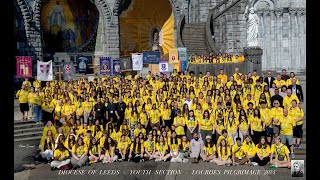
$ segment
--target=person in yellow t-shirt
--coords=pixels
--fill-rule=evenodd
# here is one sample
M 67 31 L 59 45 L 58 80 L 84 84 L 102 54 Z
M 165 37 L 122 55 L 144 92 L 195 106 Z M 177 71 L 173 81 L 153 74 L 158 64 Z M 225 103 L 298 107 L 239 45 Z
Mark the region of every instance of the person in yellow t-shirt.
M 171 125 L 170 121 L 171 119 L 170 115 L 171 117 L 171 109 L 169 107 L 167 102 L 164 102 L 163 109 L 161 112 L 162 125 L 163 123 L 165 126 L 169 126 Z
M 176 128 L 175 129 L 176 133 L 178 138 L 181 138 L 185 133 L 184 129 L 185 125 L 185 119 L 182 114 L 180 109 L 177 110 L 177 115 L 174 119 L 173 123 Z
M 50 163 L 51 167 L 51 170 L 55 170 L 60 168 L 61 167 L 70 163 L 71 162 L 70 157 L 70 155 L 68 150 L 61 142 L 54 151 L 53 154 L 53 156 L 54 160 Z
M 144 105 L 142 105 L 142 109 L 140 115 L 139 113 L 139 118 L 140 122 L 145 129 L 147 128 L 149 122 L 148 118 L 148 114 L 146 110 Z
M 144 158 L 151 160 L 154 158 L 155 150 L 155 142 L 153 140 L 153 135 L 149 133 L 148 135 L 148 139 L 144 142 Z
M 280 119 L 283 115 L 283 109 L 284 108 L 280 107 L 280 104 L 278 100 L 275 100 L 273 103 L 274 107 L 272 109 L 271 107 L 270 114 L 270 118 L 272 119 L 273 133 L 274 134 L 275 134 L 279 135 L 280 129 L 280 121 L 279 121 Z
M 168 154 L 169 147 L 168 149 L 168 145 L 165 141 L 164 137 L 162 135 L 158 138 L 160 139 L 156 142 L 155 150 L 156 148 L 156 151 L 154 155 L 155 160 L 156 162 L 163 161 L 167 161 L 167 160 L 170 156 L 169 152 Z
M 97 142 L 95 138 L 92 138 L 91 141 L 90 146 L 88 148 L 89 152 L 89 156 L 90 164 L 97 163 L 97 162 L 102 160 L 103 159 L 103 155 L 101 154 L 101 150 L 100 146 Z
M 150 125 L 152 129 L 155 127 L 157 127 L 159 130 L 160 124 L 160 119 L 161 115 L 159 111 L 156 107 L 156 106 L 155 102 L 152 106 L 152 108 L 149 113 Z
M 213 158 L 213 162 L 217 164 L 219 166 L 226 165 L 230 166 L 230 165 L 232 162 L 230 158 L 231 154 L 230 146 L 228 146 L 225 139 L 222 139 L 217 150 L 218 152 L 218 158 L 214 159 Z
M 127 140 L 126 142 L 126 137 L 125 135 L 121 135 L 120 141 L 119 141 L 117 145 L 117 149 L 119 150 L 119 154 L 120 154 L 118 161 L 126 161 L 127 159 L 127 153 L 129 146 Z
M 208 135 L 205 140 L 204 146 L 203 148 L 204 152 L 200 154 L 200 155 L 204 162 L 213 162 L 213 159 L 217 158 L 216 157 L 216 147 L 214 143 L 212 142 L 211 137 L 212 136 Z
M 88 123 L 89 119 L 90 115 L 91 116 L 93 112 L 93 104 L 91 101 L 90 103 L 89 96 L 86 96 L 85 98 L 85 102 L 81 103 L 81 106 L 83 110 L 83 114 L 84 122 Z
M 293 152 L 294 148 L 293 143 L 293 130 L 296 125 L 296 123 L 292 116 L 289 116 L 288 114 L 288 110 L 285 108 L 283 111 L 283 115 L 280 119 L 280 135 L 281 143 L 286 144 L 287 140 L 291 150 L 291 154 L 292 158 L 294 158 L 294 154 Z
M 243 143 L 244 152 L 245 152 L 247 157 L 249 161 L 249 164 L 251 164 L 251 159 L 252 161 L 256 154 L 256 147 L 254 143 L 249 135 L 248 135 L 243 138 L 245 139 Z
M 261 136 L 259 143 L 256 146 L 256 155 L 253 159 L 254 162 L 258 163 L 259 166 L 264 166 L 269 163 L 270 159 L 271 150 L 269 145 L 267 144 L 266 139 L 264 136 Z
M 237 116 L 236 118 L 233 111 L 230 111 L 227 117 L 225 117 L 225 123 L 227 127 L 228 135 L 228 136 L 232 138 L 233 142 L 233 144 L 235 144 L 237 135 L 239 122 Z
M 139 162 L 143 162 L 144 160 L 143 156 L 144 152 L 144 147 L 143 142 L 142 144 L 139 137 L 135 137 L 134 141 L 135 142 L 131 143 L 130 150 L 128 157 L 129 161 L 132 161 L 137 163 Z
M 46 97 L 44 101 L 41 106 L 41 107 L 43 111 L 43 120 L 45 125 L 47 121 L 52 120 L 53 120 L 53 116 L 54 104 L 53 106 L 52 102 L 50 102 L 48 97 Z
M 215 126 L 214 119 L 210 115 L 208 110 L 205 110 L 202 116 L 202 117 L 199 118 L 199 133 L 201 134 L 201 138 L 203 139 L 207 136 L 213 136 L 211 135 L 215 134 Z
M 271 167 L 279 167 L 290 168 L 291 166 L 291 162 L 289 154 L 290 153 L 289 150 L 286 145 L 281 143 L 280 136 L 276 135 L 275 134 L 274 140 L 275 142 L 276 143 L 271 146 L 271 150 L 270 161 Z
M 242 144 L 242 139 L 239 137 L 236 138 L 236 142 L 232 147 L 232 157 L 233 165 L 242 165 L 249 161 L 249 160 L 246 156 L 246 154 L 244 150 L 244 146 Z
M 247 117 L 246 113 L 244 109 L 241 109 L 239 113 L 239 119 L 238 117 L 239 127 L 238 125 L 239 129 L 238 134 L 241 139 L 244 139 L 244 136 L 249 135 L 249 131 L 248 133 L 250 122 Z
M 267 108 L 267 103 L 266 101 L 262 101 L 261 103 L 260 101 L 260 106 L 261 120 L 264 122 L 265 126 L 265 133 L 267 140 L 267 142 L 270 146 L 271 144 L 271 142 L 273 134 L 272 120 L 270 114 L 270 110 L 271 109 Z
M 193 138 L 193 134 L 194 132 L 198 132 L 198 120 L 194 115 L 194 114 L 193 110 L 190 110 L 188 114 L 189 114 L 187 118 L 186 116 L 185 123 L 187 128 L 186 132 L 186 136 L 188 139 L 192 139 Z
M 39 123 L 41 123 L 42 117 L 42 113 L 43 115 L 41 106 L 42 104 L 42 96 L 41 98 L 39 90 L 37 90 L 35 91 L 34 102 L 34 108 L 33 106 L 34 112 L 34 117 L 33 121 Z
M 146 132 L 145 128 L 143 128 L 142 124 L 139 122 L 136 129 L 134 129 L 134 137 L 138 137 L 139 133 L 142 132 L 143 136 L 146 137 Z
M 71 163 L 73 166 L 73 168 L 74 170 L 80 167 L 85 165 L 85 164 L 88 160 L 88 148 L 84 143 L 83 139 L 79 137 L 77 140 L 77 143 L 73 146 L 72 150 L 72 154 Z
M 116 156 L 115 153 L 116 144 L 115 141 L 110 137 L 108 137 L 103 146 L 102 149 L 105 153 L 102 164 L 108 163 L 112 163 L 115 162 L 118 158 L 117 154 Z
M 255 109 L 254 112 L 254 116 L 255 117 L 251 118 L 250 123 L 251 133 L 250 133 L 252 137 L 253 142 L 256 144 L 258 143 L 260 138 L 263 134 L 263 132 L 265 129 L 265 123 L 263 119 L 261 118 L 260 111 L 259 109 Z
M 66 136 L 67 137 L 65 141 L 64 146 L 68 149 L 71 154 L 72 150 L 72 149 L 76 142 L 76 138 L 77 138 L 75 134 L 70 132 L 71 133 Z
M 291 89 L 288 89 L 286 90 L 287 96 L 286 95 L 283 99 L 283 105 L 285 108 L 290 109 L 291 105 L 292 105 L 292 101 L 295 100 L 297 100 L 295 101 L 299 104 L 300 102 L 297 96 L 298 95 L 292 94 L 292 93 Z
M 35 93 L 35 89 L 36 88 L 32 87 L 31 86 L 30 91 L 28 94 L 28 101 L 31 111 L 31 115 L 30 119 L 33 119 L 34 115 L 34 109 L 33 108 L 34 104 L 33 106 L 34 102 Z
M 225 142 L 230 149 L 232 148 L 233 143 L 233 139 L 229 136 L 228 135 L 228 131 L 225 129 L 222 130 L 222 135 L 220 136 L 219 137 L 217 141 L 217 148 L 218 148 L 222 140 L 225 140 Z
M 216 77 L 219 79 L 221 79 L 221 83 L 225 84 L 227 81 L 227 76 L 228 75 L 224 74 L 224 70 L 222 69 L 220 69 L 220 74 Z
M 295 128 L 293 130 L 294 142 L 294 146 L 298 148 L 300 147 L 301 140 L 303 133 L 302 126 L 303 128 L 303 123 L 304 113 L 303 109 L 298 106 L 297 107 L 297 102 L 296 100 L 292 100 L 292 106 L 289 110 L 289 114 L 294 120 L 296 124 Z

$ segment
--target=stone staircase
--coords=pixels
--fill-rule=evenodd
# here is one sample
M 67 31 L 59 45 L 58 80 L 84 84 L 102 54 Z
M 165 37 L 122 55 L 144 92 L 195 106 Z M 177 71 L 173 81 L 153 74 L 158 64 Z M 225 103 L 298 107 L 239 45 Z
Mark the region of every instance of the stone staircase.
M 206 24 L 204 23 L 187 23 L 189 24 L 185 24 L 183 29 L 182 32 L 182 41 L 187 50 L 188 55 L 194 54 L 194 53 L 207 55 L 208 53 L 209 55 L 209 51 L 206 38 Z
M 31 121 L 24 122 L 15 120 L 14 125 L 14 142 L 24 141 L 33 140 L 40 140 L 42 136 L 44 124 L 36 124 L 35 122 Z

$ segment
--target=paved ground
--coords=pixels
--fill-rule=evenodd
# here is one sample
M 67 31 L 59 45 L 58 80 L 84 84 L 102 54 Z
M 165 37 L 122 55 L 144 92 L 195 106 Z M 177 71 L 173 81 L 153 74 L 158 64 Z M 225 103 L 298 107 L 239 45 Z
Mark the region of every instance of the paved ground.
M 175 179 L 179 180 L 196 179 L 202 180 L 209 179 L 233 179 L 240 180 L 244 179 L 261 180 L 270 180 L 291 179 L 290 174 L 290 170 L 285 168 L 283 169 L 278 168 L 274 169 L 270 169 L 268 166 L 262 167 L 250 167 L 246 165 L 234 167 L 221 167 L 217 166 L 212 163 L 207 163 L 201 162 L 198 164 L 193 164 L 189 162 L 185 164 L 179 163 L 162 162 L 158 163 L 151 161 L 136 164 L 131 162 L 124 162 L 104 165 L 100 163 L 90 166 L 81 168 L 76 171 L 68 171 L 72 174 L 67 175 L 60 171 L 50 171 L 50 164 L 39 164 L 32 170 L 25 170 L 23 165 L 34 163 L 32 156 L 36 153 L 36 150 L 39 143 L 38 141 L 24 141 L 14 143 L 14 150 L 15 154 L 14 161 L 14 178 L 17 180 L 27 180 L 42 179 L 46 180 L 61 179 L 74 179 L 78 180 L 87 179 L 113 179 L 140 180 L 149 179 L 158 180 L 163 179 L 168 180 Z M 15 111 L 14 120 L 19 120 L 23 117 L 19 110 L 17 99 L 15 99 Z M 297 77 L 302 85 L 304 94 L 306 100 L 306 86 L 305 75 Z M 295 156 L 297 157 L 294 159 L 305 160 L 307 156 Z M 135 174 L 129 170 L 140 170 L 140 175 Z M 238 170 L 254 170 L 252 171 L 241 171 L 245 174 L 240 175 Z M 305 100 L 302 107 L 306 113 L 306 101 Z M 89 176 L 94 170 L 95 174 Z M 306 179 L 305 178 L 292 178 L 295 179 Z M 304 125 L 306 125 L 306 121 L 304 121 Z M 272 175 L 268 175 L 268 173 L 272 173 Z

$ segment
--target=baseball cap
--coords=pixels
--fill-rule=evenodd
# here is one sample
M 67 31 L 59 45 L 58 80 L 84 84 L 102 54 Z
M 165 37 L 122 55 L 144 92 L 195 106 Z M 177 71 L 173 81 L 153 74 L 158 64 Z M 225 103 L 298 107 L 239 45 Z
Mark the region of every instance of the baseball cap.
M 211 139 L 211 137 L 212 136 L 208 135 L 207 134 L 206 139 Z

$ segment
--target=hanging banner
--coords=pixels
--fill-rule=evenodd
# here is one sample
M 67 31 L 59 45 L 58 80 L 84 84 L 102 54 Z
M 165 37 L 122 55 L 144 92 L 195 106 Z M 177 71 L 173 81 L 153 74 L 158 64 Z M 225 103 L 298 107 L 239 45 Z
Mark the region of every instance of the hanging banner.
M 65 62 L 63 65 L 63 79 L 65 80 L 69 80 L 74 79 L 75 69 L 75 67 L 70 64 L 72 63 L 68 62 Z
M 52 81 L 53 79 L 53 78 L 52 61 L 50 60 L 49 62 L 37 61 L 37 80 L 44 81 Z
M 16 56 L 16 72 L 17 78 L 27 78 L 32 77 L 32 56 Z
M 173 48 L 169 50 L 169 63 L 172 64 L 179 63 L 178 54 L 178 49 L 177 48 Z
M 124 57 L 120 58 L 120 65 L 121 71 L 131 71 L 132 69 L 132 62 L 131 57 Z
M 111 72 L 111 57 L 100 57 L 100 74 L 105 75 L 110 74 Z
M 80 73 L 86 73 L 88 68 L 88 65 L 91 60 L 92 63 L 92 57 L 90 56 L 83 56 L 81 55 L 76 57 L 77 61 L 77 72 Z
M 160 58 L 160 52 L 158 51 L 144 51 L 143 54 L 143 64 L 159 64 Z
M 189 61 L 185 60 L 180 60 L 180 72 L 182 72 L 186 71 L 187 67 L 187 62 Z
M 121 74 L 120 61 L 118 59 L 114 59 L 113 62 L 113 74 L 117 75 L 118 73 L 118 75 Z
M 139 53 L 132 53 L 132 67 L 133 71 L 142 71 L 143 67 L 143 58 L 142 60 L 143 54 Z
M 160 60 L 159 65 L 159 71 L 160 73 L 164 72 L 168 72 L 169 70 L 169 66 L 168 61 L 164 60 Z
M 182 48 L 178 48 L 178 57 L 180 61 L 186 61 L 187 59 L 187 48 L 183 47 Z

